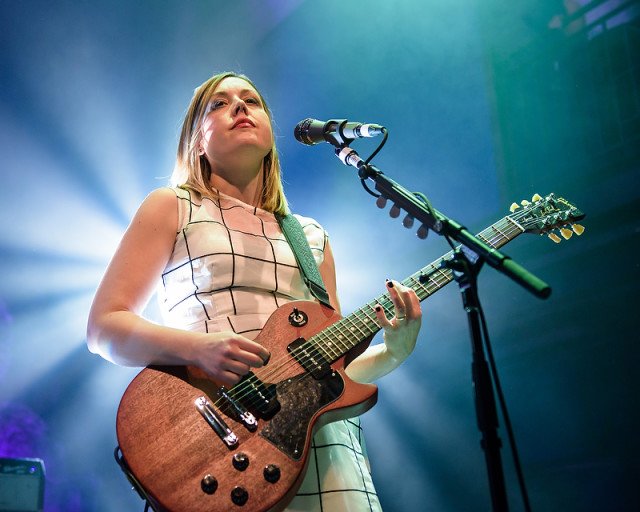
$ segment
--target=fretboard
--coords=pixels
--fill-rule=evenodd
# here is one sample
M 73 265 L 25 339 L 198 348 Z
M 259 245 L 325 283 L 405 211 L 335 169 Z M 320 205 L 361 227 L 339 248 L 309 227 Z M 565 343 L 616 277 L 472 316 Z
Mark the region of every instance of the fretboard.
M 384 293 L 309 339 L 307 343 L 317 350 L 329 363 L 334 362 L 360 343 L 380 330 L 374 310 L 375 306 L 379 304 L 383 309 L 388 318 L 394 317 L 394 306 L 388 293 Z M 453 272 L 447 268 L 443 268 L 442 263 L 452 258 L 454 254 L 452 250 L 402 281 L 403 285 L 414 290 L 421 302 L 454 280 Z M 501 248 L 526 230 L 510 216 L 505 217 L 475 236 L 494 248 Z

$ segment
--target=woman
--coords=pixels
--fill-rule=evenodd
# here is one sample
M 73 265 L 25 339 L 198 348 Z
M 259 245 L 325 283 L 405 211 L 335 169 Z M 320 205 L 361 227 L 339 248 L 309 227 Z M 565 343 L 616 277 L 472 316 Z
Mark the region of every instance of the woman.
M 253 341 L 274 309 L 292 300 L 315 300 L 305 285 L 274 215 L 287 213 L 270 113 L 262 96 L 248 78 L 231 72 L 214 76 L 197 88 L 183 123 L 172 187 L 155 190 L 144 200 L 128 228 L 97 291 L 88 319 L 88 349 L 115 363 L 126 366 L 167 365 L 189 365 L 198 367 L 219 385 L 232 386 L 252 369 L 265 365 L 270 355 L 264 347 Z M 288 510 L 320 510 L 321 503 L 325 510 L 380 510 L 360 444 L 358 420 L 333 422 L 319 430 L 314 439 L 315 459 Z M 422 318 L 416 293 L 391 280 L 386 285 L 395 307 L 395 317 L 388 319 L 381 307 L 376 307 L 375 315 L 384 332 L 384 343 L 372 346 L 348 365 L 347 374 L 356 381 L 371 382 L 397 367 L 413 351 Z M 299 217 L 334 309 L 339 312 L 333 256 L 324 230 L 312 219 Z M 142 310 L 157 286 L 166 325 L 158 325 L 141 317 Z

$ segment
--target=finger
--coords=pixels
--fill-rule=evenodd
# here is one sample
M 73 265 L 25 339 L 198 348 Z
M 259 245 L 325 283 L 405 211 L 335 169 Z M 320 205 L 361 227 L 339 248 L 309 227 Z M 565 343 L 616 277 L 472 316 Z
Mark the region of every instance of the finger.
M 413 319 L 421 317 L 422 312 L 420 306 L 420 302 L 414 290 L 399 283 L 398 282 L 395 286 L 400 297 L 402 298 L 404 307 L 404 313 L 408 319 Z
M 391 327 L 392 325 L 388 318 L 386 316 L 384 310 L 380 304 L 376 304 L 374 308 L 374 311 L 379 324 L 382 327 Z
M 419 318 L 422 316 L 422 312 L 419 298 L 418 297 L 414 290 L 409 289 L 405 301 L 405 305 L 408 305 L 407 310 L 407 316 L 413 319 Z
M 227 372 L 231 372 L 240 377 L 246 374 L 250 371 L 250 366 L 246 363 L 239 361 L 231 359 L 231 360 L 226 361 L 224 371 Z
M 242 351 L 238 351 L 232 355 L 232 359 L 250 367 L 257 368 L 263 367 L 265 365 L 265 361 L 258 355 L 250 352 Z
M 386 284 L 389 291 L 389 295 L 391 299 L 395 309 L 395 315 L 397 319 L 403 319 L 406 315 L 406 307 L 403 299 L 400 293 L 398 288 L 402 286 L 395 281 L 391 280 L 387 280 Z
M 229 371 L 222 371 L 217 374 L 216 378 L 216 382 L 220 385 L 231 387 L 239 382 L 241 377 L 237 374 L 233 372 Z
M 261 345 L 247 338 L 241 337 L 236 338 L 238 346 L 241 351 L 238 355 L 239 359 L 254 367 L 260 367 L 266 365 L 271 355 L 267 349 Z

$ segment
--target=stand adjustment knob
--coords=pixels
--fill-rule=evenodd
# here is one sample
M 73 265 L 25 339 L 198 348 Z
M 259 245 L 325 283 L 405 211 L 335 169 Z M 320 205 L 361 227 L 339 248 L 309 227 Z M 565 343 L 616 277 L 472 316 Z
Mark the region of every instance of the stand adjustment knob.
M 428 227 L 425 225 L 423 223 L 417 231 L 417 237 L 421 239 L 426 239 L 428 235 Z

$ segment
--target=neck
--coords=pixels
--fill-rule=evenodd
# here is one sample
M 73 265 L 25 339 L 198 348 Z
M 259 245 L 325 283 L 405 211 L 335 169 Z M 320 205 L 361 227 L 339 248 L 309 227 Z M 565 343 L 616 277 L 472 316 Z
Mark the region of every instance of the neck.
M 211 175 L 210 182 L 212 187 L 227 195 L 235 198 L 245 203 L 253 206 L 260 207 L 262 198 L 263 180 L 262 161 L 257 169 L 255 167 L 240 169 L 214 169 Z

